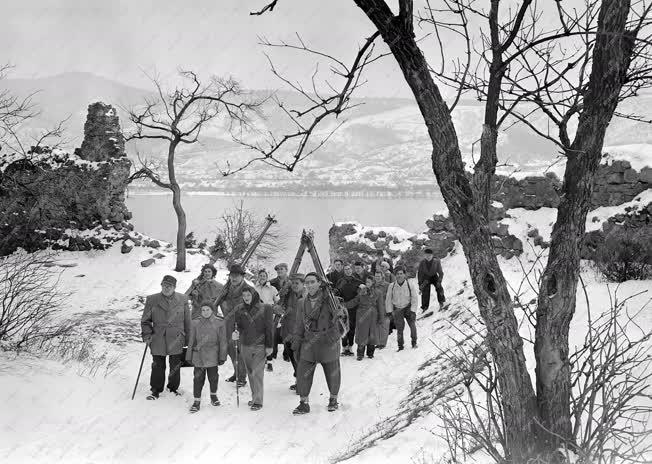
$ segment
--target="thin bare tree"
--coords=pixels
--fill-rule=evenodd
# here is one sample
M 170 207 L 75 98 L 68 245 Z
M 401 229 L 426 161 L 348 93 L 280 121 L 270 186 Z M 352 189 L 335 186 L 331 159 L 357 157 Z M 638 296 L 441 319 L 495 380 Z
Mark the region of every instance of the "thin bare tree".
M 175 161 L 178 147 L 183 144 L 195 144 L 198 140 L 203 128 L 218 117 L 225 117 L 232 132 L 245 130 L 250 124 L 251 115 L 257 111 L 262 102 L 247 95 L 238 82 L 231 78 L 225 79 L 211 77 L 207 83 L 203 83 L 194 71 L 179 71 L 183 84 L 167 92 L 157 78 L 151 78 L 156 90 L 156 98 L 147 98 L 143 107 L 128 109 L 129 120 L 134 124 L 134 132 L 127 135 L 126 140 L 162 140 L 167 142 L 167 165 L 163 176 L 155 163 L 142 159 L 140 168 L 130 176 L 130 180 L 149 178 L 156 186 L 172 191 L 172 201 L 177 219 L 177 229 L 176 244 L 177 250 L 176 271 L 186 270 L 186 250 L 185 246 L 186 228 L 186 214 L 181 203 L 181 188 L 177 179 Z

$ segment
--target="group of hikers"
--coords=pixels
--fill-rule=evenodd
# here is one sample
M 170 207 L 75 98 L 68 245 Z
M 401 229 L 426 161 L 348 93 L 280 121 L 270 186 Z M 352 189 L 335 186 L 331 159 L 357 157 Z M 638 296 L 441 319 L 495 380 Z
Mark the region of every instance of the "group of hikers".
M 292 364 L 295 380 L 289 388 L 299 395 L 300 401 L 292 413 L 296 415 L 310 413 L 309 398 L 316 366 L 321 363 L 330 395 L 327 410 L 338 410 L 338 397 L 341 381 L 340 356 L 352 356 L 355 342 L 357 360 L 372 359 L 376 351 L 386 348 L 389 335 L 396 329 L 398 352 L 404 349 L 404 327 L 409 326 L 412 349 L 417 347 L 416 311 L 420 294 L 422 311 L 428 310 L 430 302 L 430 285 L 435 287 L 440 308 L 447 304 L 442 286 L 443 274 L 440 261 L 433 256 L 432 250 L 426 248 L 417 272 L 418 289 L 408 278 L 406 269 L 400 265 L 394 268 L 379 249 L 369 269 L 360 261 L 348 264 L 337 258 L 324 278 L 316 272 L 288 274 L 288 265 L 282 262 L 274 267 L 277 276 L 271 280 L 264 269 L 257 272 L 253 286 L 245 281 L 245 270 L 238 264 L 230 265 L 228 287 L 224 295 L 224 286 L 216 281 L 216 268 L 210 264 L 203 265 L 200 275 L 184 293 L 176 292 L 177 279 L 167 274 L 161 281 L 161 292 L 147 297 L 141 320 L 142 338 L 149 347 L 152 357 L 149 400 L 157 400 L 164 389 L 167 356 L 169 367 L 167 390 L 179 396 L 180 369 L 185 362 L 193 366 L 193 389 L 194 401 L 190 409 L 193 413 L 200 410 L 202 390 L 208 376 L 211 405 L 218 406 L 218 368 L 230 357 L 234 370 L 233 375 L 225 380 L 243 388 L 249 382 L 252 397 L 248 404 L 251 410 L 260 410 L 263 405 L 263 380 L 265 370 L 272 371 L 279 344 L 283 346 L 282 358 Z M 341 321 L 345 319 L 348 312 L 348 330 L 343 329 Z

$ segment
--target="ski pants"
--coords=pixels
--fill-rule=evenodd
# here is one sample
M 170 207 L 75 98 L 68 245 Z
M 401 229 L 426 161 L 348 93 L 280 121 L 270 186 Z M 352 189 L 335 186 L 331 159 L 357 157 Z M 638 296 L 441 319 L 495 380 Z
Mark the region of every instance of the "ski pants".
M 195 399 L 200 399 L 203 387 L 206 377 L 208 378 L 211 394 L 216 394 L 218 386 L 219 375 L 217 366 L 210 367 L 194 367 L 193 378 L 193 393 Z
M 412 343 L 416 343 L 417 339 L 417 333 L 415 321 L 416 319 L 416 314 L 412 311 L 410 306 L 400 309 L 394 306 L 393 317 L 397 333 L 398 347 L 404 347 L 404 340 L 403 333 L 406 320 L 409 327 Z
M 300 358 L 298 362 L 297 371 L 297 392 L 301 398 L 306 398 L 309 396 L 313 381 L 314 373 L 316 368 L 317 362 L 309 361 Z M 328 388 L 331 396 L 337 396 L 339 392 L 341 382 L 340 359 L 330 362 L 321 362 L 322 367 L 324 372 Z
M 150 379 L 151 392 L 161 393 L 164 389 L 166 365 L 166 356 L 160 355 L 152 355 L 152 359 L 153 357 Z M 175 392 L 179 388 L 180 382 L 180 371 L 182 363 L 182 353 L 174 355 L 169 355 L 169 371 L 167 388 Z

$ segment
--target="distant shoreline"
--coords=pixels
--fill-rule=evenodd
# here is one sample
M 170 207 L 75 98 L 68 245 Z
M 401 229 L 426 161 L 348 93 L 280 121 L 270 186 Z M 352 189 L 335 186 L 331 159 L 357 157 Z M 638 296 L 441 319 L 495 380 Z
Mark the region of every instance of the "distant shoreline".
M 280 198 L 284 197 L 303 198 L 341 198 L 388 199 L 399 199 L 438 198 L 442 198 L 439 192 L 427 192 L 423 191 L 407 192 L 359 191 L 347 192 L 330 192 L 326 191 L 310 192 L 268 191 L 270 192 L 254 191 L 243 192 L 239 191 L 186 191 L 182 195 L 195 196 L 243 197 L 275 197 Z M 166 191 L 129 191 L 128 196 L 169 196 L 173 193 Z

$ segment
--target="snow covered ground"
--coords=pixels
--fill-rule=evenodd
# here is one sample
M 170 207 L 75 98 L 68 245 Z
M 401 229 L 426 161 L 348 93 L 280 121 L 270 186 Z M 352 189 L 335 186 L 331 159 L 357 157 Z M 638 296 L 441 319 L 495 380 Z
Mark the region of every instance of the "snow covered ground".
M 146 248 L 135 247 L 131 253 L 123 256 L 118 245 L 104 252 L 70 252 L 62 255 L 66 263 L 77 263 L 74 267 L 62 268 L 61 287 L 74 293 L 67 306 L 67 314 L 81 316 L 81 326 L 101 351 L 105 349 L 120 359 L 116 370 L 89 376 L 79 363 L 0 352 L 0 461 L 9 463 L 82 462 L 86 463 L 125 462 L 234 462 L 236 458 L 265 463 L 327 462 L 347 458 L 346 462 L 359 463 L 395 462 L 434 463 L 447 451 L 442 440 L 433 434 L 441 424 L 436 414 L 438 392 L 443 390 L 448 380 L 445 363 L 438 359 L 435 345 L 443 349 L 461 337 L 446 321 L 453 320 L 474 324 L 475 303 L 462 250 L 459 246 L 442 263 L 446 274 L 444 288 L 452 306 L 447 311 L 418 319 L 419 347 L 397 353 L 395 333 L 391 335 L 389 345 L 372 360 L 342 359 L 342 383 L 339 412 L 326 412 L 328 394 L 322 371 L 317 369 L 311 399 L 311 414 L 294 418 L 291 413 L 299 398 L 287 388 L 293 381 L 290 364 L 278 357 L 272 373 L 266 372 L 264 408 L 257 412 L 250 411 L 245 402 L 250 399 L 248 386 L 240 391 L 241 408 L 236 407 L 235 387 L 223 380 L 233 372 L 228 361 L 221 369 L 218 393 L 222 406 L 210 407 L 205 390 L 201 411 L 193 416 L 187 412 L 192 400 L 192 369 L 182 369 L 182 397 L 163 396 L 157 402 L 146 401 L 151 359 L 147 356 L 135 399 L 130 399 L 144 346 L 139 342 L 141 297 L 159 291 L 160 278 L 167 273 L 177 276 L 180 292 L 185 290 L 207 258 L 202 255 L 188 255 L 188 272 L 174 273 L 174 253 L 163 251 L 167 256 L 145 269 L 138 263 L 152 256 Z M 525 252 L 520 258 L 500 259 L 507 281 L 525 302 L 535 294 L 522 277 L 522 269 L 545 264 L 545 249 L 528 245 L 527 229 L 535 226 L 547 241 L 556 210 L 542 209 L 538 211 L 510 210 L 509 230 L 523 241 Z M 607 308 L 609 288 L 588 265 L 583 273 L 594 314 Z M 652 281 L 625 282 L 617 290 L 621 297 L 647 291 L 628 302 L 634 310 L 651 301 Z M 587 322 L 586 304 L 580 295 L 570 337 L 572 346 L 582 343 Z M 644 311 L 640 326 L 652 328 L 652 311 Z M 534 363 L 531 344 L 525 345 L 528 364 L 533 373 Z M 408 414 L 411 405 L 419 407 L 421 414 Z M 218 280 L 225 280 L 226 269 L 218 269 Z M 528 336 L 526 324 L 522 334 Z

